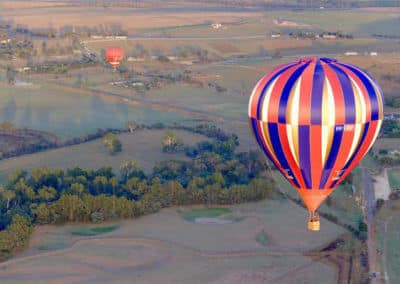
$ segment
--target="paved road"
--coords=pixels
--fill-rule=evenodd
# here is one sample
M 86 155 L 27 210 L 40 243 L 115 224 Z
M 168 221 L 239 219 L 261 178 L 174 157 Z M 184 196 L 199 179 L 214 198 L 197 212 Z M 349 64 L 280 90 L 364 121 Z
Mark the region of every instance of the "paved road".
M 367 238 L 368 256 L 369 270 L 370 274 L 376 272 L 376 246 L 374 230 L 375 224 L 374 225 L 375 207 L 375 197 L 372 179 L 366 168 L 361 168 L 362 178 L 362 186 L 364 189 L 364 196 L 365 216 L 365 220 L 368 226 L 368 240 Z M 372 278 L 370 283 L 375 284 L 377 279 Z

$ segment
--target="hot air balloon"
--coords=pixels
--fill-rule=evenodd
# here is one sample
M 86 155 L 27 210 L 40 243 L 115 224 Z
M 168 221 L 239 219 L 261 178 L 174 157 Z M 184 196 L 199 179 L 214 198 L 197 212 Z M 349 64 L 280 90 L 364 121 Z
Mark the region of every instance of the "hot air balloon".
M 320 231 L 319 215 L 316 211 L 321 204 L 356 166 L 372 146 L 379 132 L 383 117 L 383 102 L 381 89 L 372 76 L 358 67 L 329 58 L 305 58 L 298 61 L 279 66 L 260 80 L 255 87 L 250 98 L 248 111 L 250 126 L 259 145 L 267 157 L 298 192 L 309 212 L 308 230 Z
M 124 51 L 122 48 L 116 47 L 111 47 L 106 49 L 106 60 L 111 64 L 114 69 L 116 69 L 119 65 L 124 56 Z

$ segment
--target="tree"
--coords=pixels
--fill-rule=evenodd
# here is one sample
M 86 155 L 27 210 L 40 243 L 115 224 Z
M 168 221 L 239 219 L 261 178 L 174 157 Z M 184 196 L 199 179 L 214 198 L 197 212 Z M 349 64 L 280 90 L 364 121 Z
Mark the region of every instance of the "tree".
M 75 194 L 79 196 L 80 198 L 85 191 L 86 191 L 84 185 L 80 183 L 72 183 L 70 188 L 70 192 L 71 194 Z
M 100 58 L 104 61 L 106 61 L 106 50 L 102 48 L 100 52 Z
M 25 179 L 24 178 L 20 178 L 18 182 L 14 185 L 14 189 L 17 194 L 18 192 L 19 198 L 24 198 L 30 201 L 32 201 L 36 199 L 36 192 L 29 186 L 25 183 Z M 23 202 L 22 200 L 21 203 Z
M 7 83 L 11 85 L 15 84 L 16 80 L 16 72 L 13 66 L 9 65 L 8 64 L 6 71 L 6 73 Z
M 122 144 L 119 139 L 115 139 L 112 141 L 111 148 L 110 152 L 113 154 L 118 153 L 116 152 L 121 152 L 122 150 Z
M 4 231 L 0 231 L 0 256 L 7 256 L 16 250 L 21 248 L 25 246 L 28 242 L 29 237 L 32 231 L 32 229 L 30 221 L 24 217 L 18 214 L 13 216 L 11 224 Z
M 56 197 L 57 192 L 53 187 L 49 186 L 45 186 L 40 189 L 39 188 L 38 195 L 40 199 L 40 200 L 45 201 L 50 201 L 55 199 Z
M 120 167 L 120 171 L 121 181 L 124 183 L 129 179 L 133 177 L 138 177 L 136 178 L 142 179 L 146 177 L 143 171 L 140 166 L 140 163 L 136 161 L 123 161 Z
M 175 133 L 171 130 L 167 130 L 162 140 L 163 152 L 167 152 L 169 153 L 176 152 L 182 149 L 183 143 L 184 142 L 180 139 L 176 137 Z
M 42 41 L 41 48 L 41 50 L 44 55 L 47 54 L 47 45 L 46 41 Z
M 133 120 L 129 121 L 128 122 L 128 128 L 130 133 L 133 133 L 135 129 L 136 130 L 138 128 L 138 124 Z
M 40 224 L 46 224 L 50 222 L 50 211 L 48 207 L 45 203 L 40 203 L 40 204 L 33 208 L 32 207 L 32 212 L 35 218 L 35 221 Z
M 3 188 L 0 188 L 0 193 L 3 197 L 3 198 L 7 200 L 6 207 L 7 211 L 10 207 L 10 204 L 12 200 L 16 197 L 15 191 L 11 190 L 7 190 Z
M 118 139 L 116 135 L 112 133 L 109 133 L 103 137 L 103 143 L 105 146 L 109 151 L 109 153 L 113 155 L 117 153 L 122 151 L 122 144 Z
M 87 85 L 88 84 L 88 80 L 87 76 L 83 75 L 85 74 L 79 73 L 78 72 L 77 78 L 75 84 L 75 85 L 79 87 L 83 87 Z

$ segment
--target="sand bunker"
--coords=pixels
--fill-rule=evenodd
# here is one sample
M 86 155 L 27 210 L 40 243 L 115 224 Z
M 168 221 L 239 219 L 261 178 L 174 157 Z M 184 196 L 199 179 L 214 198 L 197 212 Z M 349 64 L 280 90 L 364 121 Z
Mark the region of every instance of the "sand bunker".
M 279 26 L 294 27 L 305 27 L 310 25 L 294 22 L 295 21 L 291 21 L 280 19 L 274 19 L 273 22 L 274 24 Z

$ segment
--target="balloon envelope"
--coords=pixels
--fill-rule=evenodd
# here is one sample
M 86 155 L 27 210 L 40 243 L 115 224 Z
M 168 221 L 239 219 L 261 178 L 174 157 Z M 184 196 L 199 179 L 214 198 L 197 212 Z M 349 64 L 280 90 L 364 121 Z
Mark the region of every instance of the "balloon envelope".
M 296 188 L 310 212 L 314 212 L 326 198 L 354 168 L 371 147 L 379 132 L 383 117 L 383 103 L 381 90 L 375 80 L 366 72 L 355 66 L 327 58 L 305 58 L 298 61 L 279 66 L 260 80 L 255 87 L 250 98 L 248 110 L 251 128 L 259 145 L 265 154 L 288 181 Z
M 119 65 L 121 60 L 123 59 L 124 55 L 124 51 L 122 48 L 116 47 L 111 47 L 106 49 L 106 59 L 113 67 L 115 70 Z

